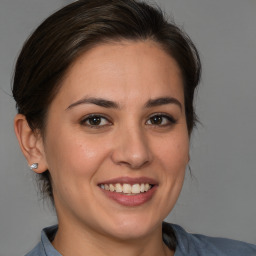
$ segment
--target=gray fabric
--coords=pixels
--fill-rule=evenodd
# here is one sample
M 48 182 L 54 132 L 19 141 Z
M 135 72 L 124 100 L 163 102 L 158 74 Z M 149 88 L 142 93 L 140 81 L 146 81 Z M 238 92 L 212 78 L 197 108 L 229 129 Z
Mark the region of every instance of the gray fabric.
M 33 250 L 24 256 L 61 256 L 61 255 L 52 245 L 50 241 L 53 239 L 57 231 L 58 226 L 56 225 L 54 226 L 48 227 L 42 230 L 41 235 L 41 240 Z
M 246 243 L 234 240 L 222 238 L 203 236 L 205 235 L 193 234 L 187 233 L 183 228 L 177 225 L 171 224 L 176 236 L 178 244 L 175 252 L 175 256 L 217 256 L 256 256 L 256 245 Z
M 165 225 L 169 225 L 174 231 L 177 239 L 177 245 L 175 253 L 175 256 L 227 256 L 256 256 L 256 245 L 246 243 L 229 239 L 221 238 L 208 237 L 208 236 L 187 233 L 183 228 L 177 225 L 165 223 Z M 57 250 L 55 250 L 50 241 L 53 239 L 57 231 L 58 225 L 43 229 L 41 235 L 41 240 L 35 248 L 29 253 L 24 256 L 62 256 Z M 163 234 L 164 240 L 167 239 L 169 234 Z M 169 241 L 165 241 L 166 243 Z

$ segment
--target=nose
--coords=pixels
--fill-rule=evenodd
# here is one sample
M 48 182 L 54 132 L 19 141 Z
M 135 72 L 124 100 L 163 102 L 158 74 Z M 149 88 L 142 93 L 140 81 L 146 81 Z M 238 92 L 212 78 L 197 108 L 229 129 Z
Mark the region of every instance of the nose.
M 148 140 L 145 134 L 141 129 L 137 128 L 130 127 L 130 128 L 127 127 L 124 129 L 115 136 L 114 143 L 114 149 L 112 153 L 112 159 L 114 163 L 120 165 L 124 165 L 132 169 L 139 169 L 149 164 L 152 160 L 152 154 L 149 145 Z

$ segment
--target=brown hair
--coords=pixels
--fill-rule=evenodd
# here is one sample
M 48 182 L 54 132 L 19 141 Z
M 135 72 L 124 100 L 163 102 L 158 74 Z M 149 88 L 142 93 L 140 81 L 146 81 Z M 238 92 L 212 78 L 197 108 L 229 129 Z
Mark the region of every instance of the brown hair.
M 144 2 L 140 2 L 135 0 L 79 0 L 63 8 L 52 15 L 41 24 L 30 37 L 24 45 L 16 64 L 13 86 L 13 96 L 16 101 L 18 113 L 23 114 L 32 130 L 39 130 L 43 137 L 46 121 L 48 108 L 51 102 L 58 91 L 60 83 L 71 64 L 84 52 L 92 47 L 101 43 L 125 40 L 151 40 L 158 43 L 162 48 L 176 60 L 182 72 L 183 78 L 186 116 L 187 125 L 189 136 L 195 124 L 196 118 L 193 105 L 194 93 L 195 89 L 199 83 L 201 71 L 201 65 L 198 52 L 194 45 L 188 36 L 172 22 L 168 22 L 161 10 L 157 7 L 153 7 Z M 42 192 L 53 199 L 52 190 L 49 171 L 40 174 L 40 179 L 43 181 Z

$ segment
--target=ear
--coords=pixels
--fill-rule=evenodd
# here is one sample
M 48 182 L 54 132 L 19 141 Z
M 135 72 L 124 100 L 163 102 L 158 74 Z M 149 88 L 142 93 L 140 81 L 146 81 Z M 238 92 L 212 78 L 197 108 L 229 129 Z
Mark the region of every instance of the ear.
M 42 173 L 48 169 L 47 163 L 45 157 L 43 140 L 39 132 L 33 131 L 31 129 L 28 124 L 25 116 L 21 114 L 17 114 L 15 117 L 14 122 L 14 127 L 17 138 L 21 149 L 30 167 L 33 163 L 38 163 L 38 168 L 32 170 L 36 172 L 37 173 Z

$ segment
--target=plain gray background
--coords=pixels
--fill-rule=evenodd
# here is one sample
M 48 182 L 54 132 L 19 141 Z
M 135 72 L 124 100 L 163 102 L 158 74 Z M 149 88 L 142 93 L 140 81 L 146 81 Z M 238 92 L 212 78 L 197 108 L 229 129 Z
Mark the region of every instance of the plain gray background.
M 191 142 L 191 165 L 193 176 L 187 175 L 181 196 L 175 208 L 167 220 L 180 224 L 189 231 L 214 236 L 227 237 L 256 243 L 256 170 L 255 166 L 256 154 L 256 101 L 256 0 L 158 0 L 159 5 L 175 18 L 176 22 L 186 30 L 197 46 L 201 55 L 203 66 L 203 74 L 197 99 L 197 111 L 202 123 L 194 133 Z M 26 38 L 37 25 L 51 13 L 70 1 L 52 0 L 1 0 L 0 9 L 0 142 L 0 256 L 7 256 L 23 255 L 33 247 L 39 239 L 41 228 L 56 223 L 55 213 L 39 200 L 32 175 L 18 147 L 13 130 L 13 118 L 15 114 L 15 105 L 10 95 L 10 83 L 15 60 L 22 45 Z

